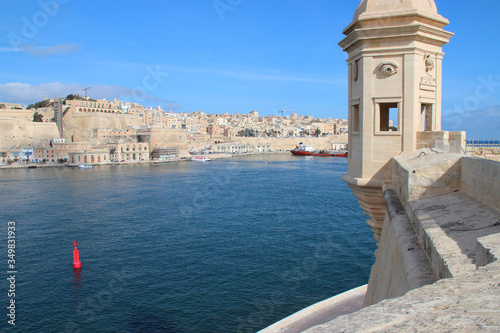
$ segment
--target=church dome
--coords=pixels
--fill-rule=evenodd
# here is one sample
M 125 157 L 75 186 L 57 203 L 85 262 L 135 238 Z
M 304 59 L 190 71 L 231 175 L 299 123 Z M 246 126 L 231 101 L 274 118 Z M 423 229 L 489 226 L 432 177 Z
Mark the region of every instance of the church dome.
M 377 16 L 383 14 L 395 14 L 403 12 L 416 12 L 428 16 L 439 16 L 434 0 L 362 0 L 355 13 L 353 18 L 353 22 L 357 21 L 361 18 L 368 16 Z

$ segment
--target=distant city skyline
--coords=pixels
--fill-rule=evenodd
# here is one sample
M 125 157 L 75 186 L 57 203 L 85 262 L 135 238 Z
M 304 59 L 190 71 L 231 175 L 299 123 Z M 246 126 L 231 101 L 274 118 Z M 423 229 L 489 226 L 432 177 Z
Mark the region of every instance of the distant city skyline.
M 136 1 L 109 2 L 62 0 L 40 0 L 42 1 L 2 2 L 4 16 L 0 25 L 0 60 L 4 65 L 0 74 L 0 102 L 30 104 L 42 100 L 45 92 L 48 98 L 76 93 L 94 98 L 116 98 L 176 112 L 204 111 L 217 114 L 258 111 L 261 116 L 280 115 L 280 110 L 293 110 L 300 115 L 309 115 L 319 118 L 347 118 L 347 74 L 346 55 L 337 44 L 343 38 L 342 31 L 350 22 L 359 0 L 339 2 L 324 0 L 275 2 L 259 0 L 209 0 L 188 2 L 170 1 L 140 3 Z M 496 23 L 500 5 L 497 1 L 480 0 L 471 5 L 471 1 L 459 0 L 451 2 L 436 0 L 439 13 L 451 21 L 445 29 L 456 34 L 444 48 L 442 130 L 466 130 L 469 138 L 500 138 L 500 69 L 497 64 L 499 46 L 494 42 L 500 29 Z

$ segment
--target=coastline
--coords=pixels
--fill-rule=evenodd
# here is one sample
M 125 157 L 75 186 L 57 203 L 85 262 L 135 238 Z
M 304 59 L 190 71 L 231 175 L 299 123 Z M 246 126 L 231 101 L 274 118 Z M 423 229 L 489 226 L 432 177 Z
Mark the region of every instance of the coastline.
M 70 165 L 66 163 L 61 164 L 59 163 L 54 163 L 26 163 L 6 165 L 1 165 L 0 169 L 24 169 L 47 168 L 78 168 L 78 165 Z M 150 164 L 162 164 L 176 162 L 191 162 L 190 157 L 184 157 L 179 159 L 165 160 L 134 161 L 118 162 L 111 162 L 91 164 L 89 165 L 96 166 L 123 165 Z M 232 154 L 222 153 L 206 154 L 209 158 L 213 160 L 222 159 L 228 159 L 239 156 L 257 155 L 278 154 L 291 153 L 288 151 L 280 151 L 278 152 L 256 152 L 246 153 Z

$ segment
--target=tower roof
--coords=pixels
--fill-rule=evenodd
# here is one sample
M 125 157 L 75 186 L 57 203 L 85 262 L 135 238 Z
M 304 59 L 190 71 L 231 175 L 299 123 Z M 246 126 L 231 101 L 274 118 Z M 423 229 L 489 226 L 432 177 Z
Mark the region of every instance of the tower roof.
M 421 15 L 434 18 L 440 21 L 447 20 L 438 14 L 437 8 L 434 0 L 362 0 L 354 14 L 353 22 L 360 20 L 373 18 L 383 16 L 398 16 L 402 14 L 417 13 Z

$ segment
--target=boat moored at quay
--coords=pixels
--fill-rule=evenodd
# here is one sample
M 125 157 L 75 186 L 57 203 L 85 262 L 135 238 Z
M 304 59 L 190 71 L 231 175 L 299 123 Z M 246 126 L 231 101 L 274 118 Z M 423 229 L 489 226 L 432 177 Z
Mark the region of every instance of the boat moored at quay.
M 317 150 L 313 149 L 313 147 L 309 145 L 303 145 L 303 143 L 301 143 L 292 150 L 291 151 L 292 155 L 303 156 L 310 156 L 333 157 L 348 157 L 348 152 L 343 150 Z
M 204 156 L 193 156 L 192 158 L 191 156 L 191 161 L 206 162 L 211 160 L 208 157 Z

